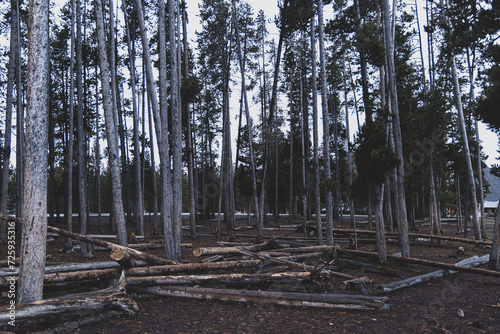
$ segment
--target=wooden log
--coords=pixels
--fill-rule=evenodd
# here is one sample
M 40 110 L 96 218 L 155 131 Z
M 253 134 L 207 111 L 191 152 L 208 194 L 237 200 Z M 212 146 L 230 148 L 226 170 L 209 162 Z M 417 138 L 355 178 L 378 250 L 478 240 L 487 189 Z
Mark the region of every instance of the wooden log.
M 483 240 L 478 240 L 456 237 L 448 236 L 434 235 L 418 233 L 411 233 L 407 234 L 411 237 L 416 238 L 430 239 L 441 240 L 453 241 L 467 243 L 479 245 L 491 245 L 491 241 Z M 351 234 L 355 232 L 350 229 L 335 229 L 334 232 L 336 234 Z M 375 231 L 363 230 L 356 230 L 357 234 L 375 235 L 376 233 Z M 395 232 L 386 232 L 386 236 L 396 236 L 399 235 Z
M 86 235 L 71 232 L 61 229 L 49 226 L 48 226 L 46 230 L 63 236 L 68 237 L 89 243 L 99 246 L 108 248 L 109 249 L 118 248 L 122 249 L 127 252 L 130 256 L 155 264 L 177 264 L 177 262 L 146 253 L 127 247 L 105 241 L 92 238 Z
M 120 265 L 114 261 L 101 261 L 97 262 L 75 263 L 60 264 L 47 266 L 46 265 L 44 273 L 46 274 L 67 272 L 80 271 L 103 269 L 120 268 Z M 0 272 L 0 277 L 13 276 L 17 276 L 19 272 L 18 268 L 15 268 L 15 270 L 11 272 Z M 135 267 L 148 265 L 148 263 L 139 259 L 138 261 L 135 261 Z
M 298 261 L 310 260 L 314 259 L 318 259 L 326 255 L 325 254 L 324 252 L 315 252 L 313 253 L 306 253 L 293 255 L 280 257 L 278 258 L 280 259 L 297 262 Z
M 44 274 L 44 284 L 65 283 L 75 281 L 107 279 L 119 276 L 120 270 L 119 268 L 111 268 L 107 269 L 101 269 L 81 271 L 58 273 Z M 8 277 L 0 277 L 0 288 L 4 288 L 9 286 L 12 279 L 17 280 L 18 276 L 12 276 Z
M 254 268 L 262 266 L 263 262 L 259 260 L 241 260 L 239 261 L 218 262 L 208 263 L 193 263 L 173 265 L 142 267 L 136 267 L 125 270 L 127 277 L 132 276 L 144 276 L 159 275 L 183 272 L 181 273 L 200 272 L 211 270 L 222 270 L 231 269 L 250 268 Z
M 311 272 L 315 272 L 316 268 L 312 266 L 301 263 L 296 262 L 281 258 L 275 258 L 261 254 L 252 252 L 245 250 L 240 250 L 240 253 L 262 259 L 268 261 L 287 265 L 294 268 L 297 268 Z M 339 277 L 345 279 L 353 279 L 354 277 L 350 275 L 345 274 L 333 271 L 324 270 L 320 270 L 319 274 L 325 274 L 331 276 Z
M 387 268 L 380 266 L 375 266 L 370 264 L 352 260 L 339 258 L 335 262 L 335 264 L 338 264 L 342 266 L 345 266 L 353 268 L 360 269 L 366 272 L 374 273 L 382 275 L 394 277 L 398 277 L 399 275 L 396 271 L 392 270 L 388 270 Z M 325 267 L 326 270 L 329 267 Z
M 412 286 L 418 284 L 449 275 L 457 273 L 457 271 L 441 269 L 440 270 L 410 278 L 387 284 L 378 286 L 377 289 L 380 292 L 387 293 L 395 291 Z M 489 260 L 489 254 L 481 257 L 476 256 L 460 261 L 454 265 L 461 266 L 465 266 L 474 267 L 483 264 L 487 263 Z
M 115 248 L 111 250 L 111 252 L 110 257 L 118 263 L 121 267 L 126 268 L 130 268 L 134 266 L 134 263 L 130 256 L 127 252 L 120 248 Z
M 217 300 L 235 302 L 267 304 L 290 306 L 316 307 L 345 310 L 386 310 L 390 309 L 388 297 L 336 294 L 314 294 L 283 292 L 276 292 L 222 289 L 185 287 L 173 287 L 148 287 L 144 288 L 134 287 L 130 287 L 131 291 L 156 295 L 185 298 Z
M 288 281 L 297 281 L 308 277 L 311 274 L 307 272 L 284 272 L 280 273 L 252 274 L 243 273 L 221 274 L 199 275 L 153 276 L 143 277 L 132 277 L 126 278 L 127 287 L 133 286 L 156 285 L 174 285 L 187 284 L 192 285 L 196 284 L 219 283 L 227 284 L 234 283 L 257 284 L 261 284 L 279 281 L 279 282 Z
M 267 250 L 275 248 L 276 244 L 273 238 L 263 243 L 252 245 L 247 246 L 225 247 L 212 247 L 198 248 L 193 250 L 193 254 L 198 257 L 204 255 L 219 255 L 232 254 L 236 254 L 242 249 L 254 252 L 257 252 L 263 250 Z
M 434 261 L 408 257 L 404 257 L 392 255 L 387 255 L 388 259 L 401 263 L 408 264 L 415 264 L 427 266 L 437 268 L 451 270 L 476 274 L 500 278 L 500 272 L 496 271 L 479 268 L 469 267 Z M 351 255 L 372 258 L 378 258 L 378 253 L 354 250 L 337 249 L 337 255 Z
M 9 305 L 8 307 L 3 307 L 0 311 L 0 328 L 12 328 L 11 323 L 17 327 L 28 323 L 32 325 L 34 321 L 44 321 L 48 320 L 53 321 L 61 320 L 68 315 L 77 316 L 110 310 L 116 310 L 132 314 L 139 310 L 136 303 L 125 294 L 125 279 L 123 274 L 118 283 L 106 289 L 87 293 L 69 295 L 61 297 L 36 301 L 32 303 L 26 304 Z

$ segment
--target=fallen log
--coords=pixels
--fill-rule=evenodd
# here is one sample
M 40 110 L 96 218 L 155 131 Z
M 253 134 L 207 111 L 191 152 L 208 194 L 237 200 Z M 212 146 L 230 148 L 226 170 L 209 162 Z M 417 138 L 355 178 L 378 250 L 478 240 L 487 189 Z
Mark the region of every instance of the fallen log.
M 44 274 L 44 284 L 66 283 L 68 282 L 86 280 L 99 280 L 113 278 L 118 276 L 120 272 L 120 268 L 111 268 L 107 269 L 101 269 L 81 271 L 58 273 Z M 12 280 L 17 280 L 18 276 L 11 276 L 7 277 L 0 277 L 0 288 L 4 288 L 9 286 Z
M 374 273 L 387 276 L 396 277 L 400 275 L 395 271 L 391 270 L 381 266 L 375 266 L 370 264 L 352 260 L 339 258 L 333 263 L 336 264 L 340 264 L 338 265 L 362 270 L 366 272 Z M 325 267 L 326 270 L 330 267 Z
M 118 263 L 121 267 L 126 268 L 130 268 L 134 266 L 134 262 L 133 260 L 127 252 L 120 248 L 113 248 L 111 251 L 110 257 Z
M 67 295 L 61 297 L 36 301 L 28 304 L 17 304 L 13 310 L 5 307 L 0 310 L 0 328 L 12 329 L 12 324 L 16 326 L 23 325 L 34 325 L 34 322 L 63 320 L 64 316 L 80 316 L 97 312 L 112 310 L 116 310 L 132 314 L 139 310 L 136 303 L 125 294 L 125 279 L 123 274 L 118 283 L 106 289 L 87 293 Z
M 263 250 L 267 250 L 275 248 L 276 242 L 272 239 L 265 242 L 253 245 L 246 246 L 224 247 L 213 247 L 197 248 L 193 250 L 193 254 L 198 257 L 204 255 L 218 255 L 237 254 L 241 249 L 250 251 L 254 252 L 258 252 Z
M 120 266 L 117 262 L 113 261 L 100 261 L 98 262 L 74 263 L 61 264 L 46 266 L 44 272 L 46 274 L 68 272 L 81 271 L 103 269 L 120 268 Z M 0 277 L 13 276 L 17 276 L 19 273 L 19 268 L 15 268 L 15 270 L 11 272 L 6 271 L 4 272 L 0 272 Z M 135 261 L 136 267 L 149 265 L 148 263 L 141 260 Z
M 301 261 L 313 259 L 318 259 L 326 255 L 325 254 L 324 252 L 315 252 L 313 253 L 307 253 L 292 255 L 288 256 L 284 256 L 277 258 L 279 259 L 297 262 L 297 261 Z
M 457 237 L 437 235 L 426 234 L 416 233 L 411 233 L 407 234 L 411 237 L 416 238 L 430 239 L 441 240 L 453 241 L 467 243 L 479 245 L 491 245 L 491 241 L 483 240 L 477 240 Z M 355 230 L 349 229 L 335 229 L 333 234 L 353 234 Z M 362 230 L 357 229 L 356 232 L 359 234 L 376 235 L 376 231 Z M 398 236 L 398 233 L 394 232 L 386 232 L 386 237 L 393 236 Z
M 469 267 L 440 262 L 408 257 L 404 257 L 392 255 L 387 255 L 388 259 L 401 263 L 408 264 L 415 264 L 427 266 L 437 268 L 451 270 L 476 274 L 500 278 L 500 271 L 487 270 L 487 269 Z M 374 252 L 368 252 L 364 251 L 354 250 L 337 249 L 337 255 L 351 255 L 372 258 L 378 258 L 378 253 Z
M 192 285 L 197 284 L 217 283 L 230 284 L 230 283 L 261 284 L 269 283 L 279 281 L 296 281 L 306 278 L 311 274 L 308 272 L 284 272 L 280 273 L 252 274 L 243 273 L 223 274 L 199 275 L 160 276 L 136 277 L 132 277 L 126 278 L 127 287 L 133 286 L 156 285 L 173 285 L 188 284 Z
M 262 261 L 258 260 L 242 260 L 238 261 L 219 262 L 201 263 L 193 263 L 172 265 L 141 267 L 135 267 L 126 270 L 126 276 L 147 276 L 183 272 L 181 273 L 200 272 L 210 270 L 249 268 L 255 268 L 263 265 Z
M 284 292 L 276 292 L 222 289 L 185 287 L 148 287 L 144 288 L 134 287 L 130 287 L 131 291 L 142 293 L 173 297 L 200 299 L 217 300 L 235 302 L 267 304 L 290 306 L 316 307 L 345 310 L 388 310 L 390 307 L 388 297 L 338 294 L 315 294 Z
M 377 290 L 382 293 L 387 293 L 395 291 L 412 286 L 418 284 L 426 282 L 449 275 L 457 273 L 457 271 L 441 269 L 440 270 L 425 274 L 414 277 L 383 285 L 377 287 Z M 481 257 L 476 256 L 460 261 L 454 265 L 461 266 L 465 266 L 474 267 L 483 264 L 488 263 L 490 255 L 486 255 Z
M 135 258 L 141 259 L 154 264 L 177 264 L 177 262 L 159 257 L 154 255 L 142 252 L 138 250 L 116 244 L 112 243 L 102 240 L 92 238 L 86 235 L 71 232 L 61 229 L 49 226 L 47 226 L 47 231 L 53 232 L 63 236 L 68 237 L 90 243 L 98 246 L 105 247 L 111 250 L 114 248 L 118 248 L 122 249 L 126 252 L 131 256 Z

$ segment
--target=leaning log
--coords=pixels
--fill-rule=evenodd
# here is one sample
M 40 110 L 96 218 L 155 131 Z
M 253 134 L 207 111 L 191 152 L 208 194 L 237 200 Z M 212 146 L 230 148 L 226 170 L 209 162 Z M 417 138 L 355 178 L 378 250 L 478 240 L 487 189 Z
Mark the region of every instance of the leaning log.
M 449 275 L 457 273 L 457 271 L 441 269 L 440 270 L 410 278 L 387 284 L 376 287 L 379 292 L 387 293 L 395 291 L 412 286 L 418 284 L 426 282 Z M 481 257 L 476 256 L 460 261 L 454 265 L 460 266 L 464 266 L 473 267 L 487 263 L 489 260 L 489 254 Z
M 415 264 L 437 268 L 451 270 L 476 274 L 500 278 L 500 272 L 486 269 L 469 267 L 440 262 L 421 259 L 408 257 L 404 257 L 392 255 L 387 255 L 387 258 L 396 262 L 407 264 Z M 337 255 L 349 255 L 365 257 L 372 258 L 378 258 L 378 253 L 374 252 L 368 252 L 364 251 L 354 250 L 337 249 Z
M 350 295 L 342 294 L 315 294 L 284 292 L 276 292 L 222 289 L 185 287 L 148 287 L 144 288 L 134 287 L 130 287 L 131 291 L 150 294 L 173 297 L 216 300 L 236 302 L 251 303 L 268 304 L 290 306 L 315 307 L 345 310 L 385 310 L 389 309 L 389 301 L 388 297 L 376 296 Z
M 116 284 L 106 289 L 87 293 L 69 295 L 61 297 L 36 301 L 28 304 L 21 304 L 15 305 L 15 310 L 12 311 L 6 307 L 0 310 L 0 328 L 12 328 L 11 323 L 16 326 L 23 325 L 34 325 L 34 322 L 62 320 L 66 316 L 82 316 L 82 314 L 90 314 L 103 311 L 116 310 L 128 313 L 134 313 L 139 310 L 136 303 L 125 294 L 125 281 L 123 273 L 120 281 Z
M 253 245 L 246 246 L 226 247 L 213 247 L 197 248 L 193 250 L 193 254 L 198 257 L 204 255 L 216 255 L 237 254 L 241 250 L 247 250 L 253 252 L 258 252 L 263 250 L 267 250 L 275 248 L 276 242 L 272 239 L 265 242 Z
M 127 252 L 120 248 L 115 248 L 111 250 L 111 252 L 110 257 L 118 263 L 121 267 L 126 268 L 130 268 L 134 266 L 134 262 L 133 260 Z
M 281 273 L 249 274 L 245 273 L 221 274 L 195 275 L 158 276 L 138 277 L 130 277 L 126 279 L 127 287 L 134 286 L 157 285 L 186 285 L 203 284 L 216 283 L 229 284 L 233 283 L 252 284 L 264 284 L 274 282 L 285 282 L 301 280 L 306 278 L 311 274 L 307 272 L 283 272 Z
M 102 240 L 92 238 L 88 236 L 53 227 L 47 225 L 47 231 L 49 231 L 69 238 L 76 239 L 99 246 L 105 247 L 111 250 L 115 248 L 119 248 L 122 249 L 135 258 L 141 259 L 154 264 L 163 264 L 168 265 L 177 264 L 177 262 L 163 258 L 150 254 L 142 252 L 138 250 L 123 246 L 113 243 Z

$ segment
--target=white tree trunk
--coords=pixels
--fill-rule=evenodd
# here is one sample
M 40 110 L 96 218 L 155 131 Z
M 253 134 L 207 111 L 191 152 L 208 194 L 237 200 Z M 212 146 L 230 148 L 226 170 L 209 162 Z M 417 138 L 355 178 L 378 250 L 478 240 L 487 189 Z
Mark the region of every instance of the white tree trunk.
M 25 192 L 23 208 L 25 222 L 22 229 L 20 275 L 18 286 L 18 303 L 27 303 L 42 299 L 43 283 L 46 249 L 47 205 L 47 177 L 48 113 L 49 53 L 49 0 L 30 0 L 29 5 L 28 40 L 27 103 L 26 126 L 26 143 L 25 147 L 26 157 L 24 162 L 25 180 L 24 188 Z

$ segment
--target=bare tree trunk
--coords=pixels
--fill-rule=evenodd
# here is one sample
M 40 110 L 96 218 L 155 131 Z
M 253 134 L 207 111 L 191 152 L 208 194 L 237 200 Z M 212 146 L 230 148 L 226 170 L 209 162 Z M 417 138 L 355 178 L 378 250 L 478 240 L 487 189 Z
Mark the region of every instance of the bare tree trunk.
M 134 186 L 136 190 L 134 198 L 135 202 L 134 208 L 135 208 L 136 231 L 137 235 L 144 236 L 144 215 L 143 200 L 142 183 L 143 183 L 141 170 L 141 166 L 139 136 L 139 128 L 140 126 L 139 121 L 137 97 L 137 87 L 135 59 L 135 52 L 132 43 L 129 26 L 129 20 L 127 16 L 126 5 L 127 4 L 123 3 L 123 9 L 126 31 L 127 50 L 129 55 L 129 67 L 131 79 L 132 102 L 133 112 L 134 133 L 133 137 L 134 143 Z
M 383 210 L 384 187 L 384 183 L 379 184 L 373 184 L 372 187 L 374 194 L 375 210 L 376 232 L 376 241 L 377 249 L 379 256 L 379 263 L 383 264 L 387 263 L 387 252 L 384 221 Z
M 119 155 L 117 127 L 116 123 L 116 119 L 113 115 L 112 93 L 110 85 L 111 80 L 110 75 L 108 59 L 106 49 L 103 22 L 102 4 L 101 0 L 97 0 L 95 3 L 96 25 L 99 53 L 101 81 L 103 96 L 103 106 L 105 118 L 106 129 L 109 157 L 109 164 L 111 172 L 111 185 L 113 194 L 112 199 L 112 208 L 114 219 L 116 219 L 118 243 L 125 246 L 128 244 L 122 196 L 122 187 L 120 180 Z
M 315 210 L 315 219 L 317 235 L 317 245 L 323 245 L 321 214 L 321 205 L 320 182 L 319 155 L 318 117 L 317 92 L 317 83 L 316 50 L 315 19 L 311 19 L 311 48 L 312 70 L 312 84 L 313 124 L 313 140 L 314 152 L 313 154 L 314 176 Z
M 168 114 L 167 71 L 166 42 L 165 5 L 164 1 L 159 1 L 159 20 L 158 24 L 159 40 L 159 59 L 160 109 L 159 113 L 154 81 L 151 64 L 149 46 L 144 21 L 144 16 L 141 1 L 137 0 L 136 4 L 141 32 L 141 37 L 143 45 L 143 50 L 146 62 L 146 72 L 148 83 L 148 90 L 155 120 L 160 159 L 160 164 L 162 181 L 161 192 L 161 207 L 166 257 L 171 260 L 175 260 L 177 256 L 175 236 L 174 232 L 173 211 L 173 192 L 171 178 L 169 132 L 168 126 L 169 122 Z
M 24 112 L 22 88 L 21 67 L 21 50 L 20 27 L 20 21 L 19 17 L 20 13 L 19 4 L 19 0 L 17 3 L 17 14 L 18 12 L 17 20 L 18 42 L 16 69 L 17 100 L 16 119 L 16 217 L 23 217 L 24 187 L 24 163 L 25 149 L 24 140 L 25 136 L 24 129 Z
M 451 66 L 452 78 L 454 89 L 455 106 L 457 110 L 459 126 L 463 142 L 463 146 L 466 163 L 468 183 L 472 202 L 472 211 L 474 234 L 476 240 L 482 240 L 482 236 L 481 227 L 478 220 L 477 213 L 477 196 L 471 157 L 471 154 L 468 141 L 468 137 L 465 122 L 460 88 L 455 57 L 453 51 L 450 51 L 449 55 L 449 61 Z M 442 0 L 440 2 L 443 9 L 442 18 L 443 16 L 443 23 L 449 26 L 447 15 L 445 11 L 446 7 Z
M 191 112 L 188 100 L 183 102 L 187 116 L 186 131 L 186 142 L 188 158 L 188 175 L 189 191 L 190 213 L 190 233 L 192 238 L 197 238 L 196 227 L 196 193 L 194 187 L 194 176 L 193 145 L 191 123 Z M 188 80 L 189 70 L 188 43 L 187 40 L 187 20 L 186 1 L 183 0 L 181 5 L 182 15 L 183 39 L 184 74 L 184 80 Z
M 9 180 L 10 159 L 11 151 L 12 119 L 13 93 L 16 70 L 16 65 L 19 39 L 18 41 L 18 23 L 17 0 L 11 0 L 11 5 L 12 17 L 10 39 L 10 47 L 8 73 L 6 104 L 5 115 L 5 132 L 3 152 L 3 161 L 2 172 L 0 176 L 0 212 L 7 213 L 8 186 Z M 4 244 L 7 240 L 5 220 L 0 223 L 0 243 Z
M 350 148 L 350 132 L 349 111 L 348 100 L 347 96 L 348 92 L 347 83 L 347 76 L 345 62 L 345 57 L 343 57 L 343 69 L 344 89 L 344 93 L 346 120 L 346 148 L 348 171 L 348 179 L 350 189 L 353 183 L 353 166 L 351 153 Z M 356 250 L 358 248 L 357 237 L 357 226 L 355 217 L 354 204 L 354 199 L 352 194 L 349 195 L 350 217 L 350 223 L 354 230 L 354 246 Z
M 404 172 L 404 162 L 401 131 L 396 83 L 395 67 L 394 60 L 394 41 L 391 27 L 390 14 L 390 6 L 388 0 L 382 0 L 383 18 L 385 42 L 387 56 L 387 68 L 391 108 L 393 116 L 393 126 L 396 155 L 400 161 L 397 167 L 397 177 L 396 181 L 397 187 L 397 193 L 395 194 L 397 199 L 398 225 L 399 239 L 402 255 L 406 257 L 410 256 L 410 251 L 408 233 L 408 228 L 405 187 L 404 183 L 405 179 Z
M 243 57 L 242 50 L 239 33 L 239 29 L 236 6 L 236 1 L 232 0 L 233 14 L 233 19 L 235 30 L 238 58 L 240 66 L 240 71 L 242 79 L 242 91 L 245 111 L 245 115 L 247 123 L 248 140 L 249 144 L 250 162 L 250 167 L 252 182 L 252 187 L 255 211 L 257 222 L 260 218 L 260 214 L 258 203 L 258 197 L 257 182 L 255 162 L 255 155 L 253 145 L 254 140 L 252 119 L 250 115 L 249 103 L 248 102 L 246 82 L 245 75 L 245 67 L 244 65 L 245 61 Z
M 45 0 L 31 0 L 29 4 L 28 41 L 28 66 L 26 132 L 26 158 L 24 162 L 25 179 L 23 217 L 25 221 L 22 229 L 20 274 L 17 293 L 18 303 L 27 303 L 42 299 L 43 283 L 46 249 L 47 207 L 47 171 L 48 117 L 49 49 L 49 2 Z
M 172 186 L 173 190 L 172 231 L 174 238 L 174 260 L 181 260 L 181 239 L 182 235 L 181 231 L 182 225 L 182 121 L 181 108 L 180 85 L 180 77 L 179 72 L 180 66 L 178 56 L 178 41 L 176 34 L 179 24 L 179 9 L 178 0 L 168 0 L 169 34 L 170 64 L 170 83 L 171 91 L 170 100 L 172 116 L 172 131 L 171 136 L 172 140 L 173 162 L 173 171 Z
M 320 72 L 321 88 L 322 102 L 323 124 L 323 133 L 324 165 L 325 180 L 331 180 L 330 153 L 330 130 L 328 106 L 327 86 L 326 79 L 326 61 L 325 59 L 326 55 L 324 37 L 323 8 L 323 0 L 318 0 L 318 10 L 319 32 L 320 65 Z M 332 196 L 332 191 L 329 185 L 331 182 L 326 182 L 327 185 L 325 190 L 326 194 L 325 198 L 326 206 L 326 242 L 329 246 L 333 245 L 333 219 Z

